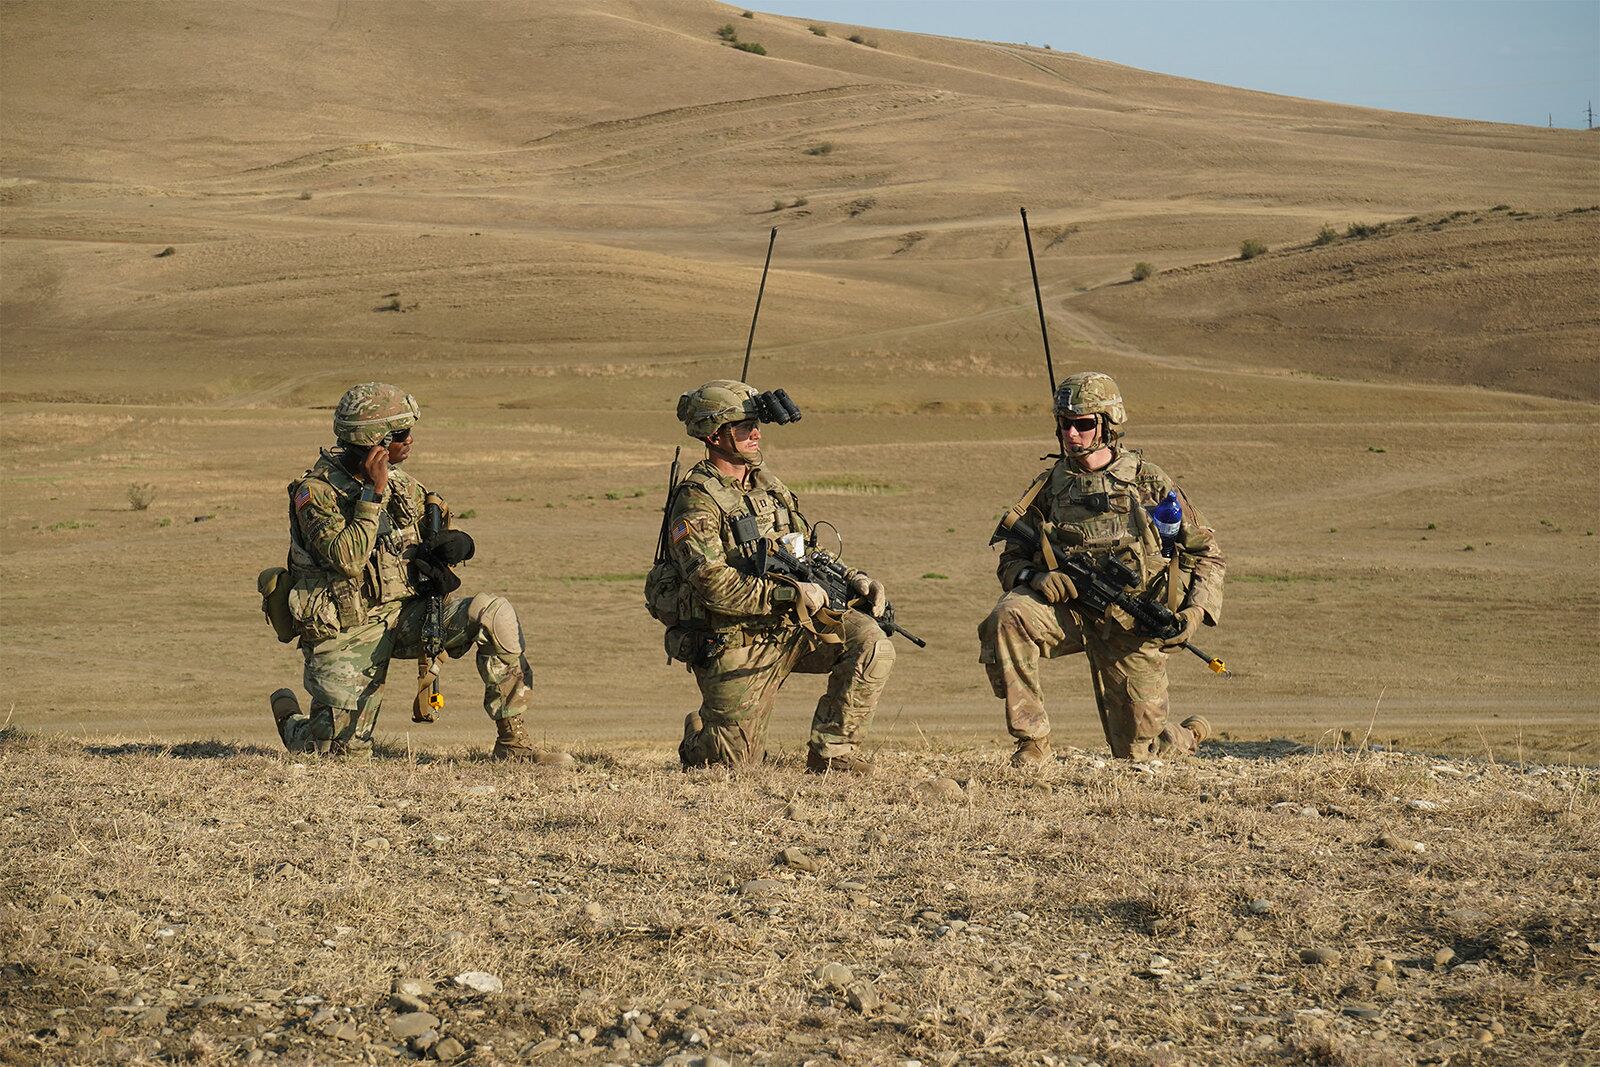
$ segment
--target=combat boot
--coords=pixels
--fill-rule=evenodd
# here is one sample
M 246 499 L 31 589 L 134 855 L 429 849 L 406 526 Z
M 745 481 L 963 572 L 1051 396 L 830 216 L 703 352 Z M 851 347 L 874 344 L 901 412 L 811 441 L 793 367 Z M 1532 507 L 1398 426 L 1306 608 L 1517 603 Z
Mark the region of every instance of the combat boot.
M 706 761 L 698 749 L 698 742 L 704 727 L 703 719 L 697 711 L 692 711 L 685 716 L 683 734 L 678 751 L 681 766 L 685 769 L 704 766 Z
M 1010 760 L 1011 766 L 1020 769 L 1041 767 L 1047 765 L 1052 759 L 1052 749 L 1048 737 L 1019 740 Z
M 523 722 L 522 715 L 497 720 L 497 736 L 491 757 L 496 760 L 531 760 L 537 758 L 537 753 L 532 744 Z
M 285 722 L 295 716 L 301 714 L 301 709 L 296 694 L 290 688 L 280 688 L 272 693 L 269 698 L 270 707 L 277 727 L 281 737 Z
M 808 772 L 814 774 L 841 773 L 867 775 L 871 774 L 871 762 L 854 754 L 826 757 L 814 749 L 809 749 L 805 766 Z

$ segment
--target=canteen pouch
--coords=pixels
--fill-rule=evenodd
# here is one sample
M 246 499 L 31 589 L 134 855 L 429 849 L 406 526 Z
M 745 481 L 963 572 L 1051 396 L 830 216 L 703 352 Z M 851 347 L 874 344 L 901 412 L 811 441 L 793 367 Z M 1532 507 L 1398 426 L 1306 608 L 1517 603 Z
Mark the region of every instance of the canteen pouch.
M 264 569 L 258 576 L 258 591 L 262 599 L 262 611 L 280 643 L 291 643 L 298 635 L 298 628 L 290 610 L 289 599 L 290 584 L 287 570 L 281 566 Z

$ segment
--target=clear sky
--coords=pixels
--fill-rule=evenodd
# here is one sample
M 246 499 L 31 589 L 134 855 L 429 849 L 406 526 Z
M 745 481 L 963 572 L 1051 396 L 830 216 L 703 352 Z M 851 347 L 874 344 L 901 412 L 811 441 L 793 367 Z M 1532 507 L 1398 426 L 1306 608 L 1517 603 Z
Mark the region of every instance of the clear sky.
M 753 9 L 822 20 L 982 40 L 1046 45 L 1148 70 L 1299 97 L 1428 114 L 1533 125 L 1584 128 L 1589 102 L 1600 108 L 1600 0 L 864 0 L 765 0 Z

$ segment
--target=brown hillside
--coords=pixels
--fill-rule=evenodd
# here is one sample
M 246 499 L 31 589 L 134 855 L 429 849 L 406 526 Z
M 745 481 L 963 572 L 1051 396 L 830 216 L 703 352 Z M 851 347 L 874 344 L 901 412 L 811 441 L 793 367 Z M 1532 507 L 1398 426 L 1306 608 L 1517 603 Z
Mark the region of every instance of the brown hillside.
M 662 666 L 659 630 L 639 607 L 667 459 L 684 437 L 671 412 L 682 389 L 736 372 L 770 226 L 780 227 L 751 377 L 794 393 L 808 417 L 769 436 L 773 462 L 811 512 L 846 531 L 849 558 L 887 580 L 905 622 L 931 643 L 902 653 L 874 737 L 894 750 L 937 736 L 1004 744 L 997 706 L 975 661 L 974 628 L 995 598 L 988 533 L 1050 448 L 1036 323 L 1016 207 L 1029 207 L 1060 374 L 1093 366 L 1116 374 L 1130 401 L 1130 442 L 1179 478 L 1219 529 L 1231 563 L 1220 647 L 1237 666 L 1231 683 L 1175 664 L 1174 707 L 1205 712 L 1238 736 L 1288 732 L 1307 740 L 1368 727 L 1411 744 L 1595 758 L 1599 649 L 1588 639 L 1600 601 L 1593 535 L 1600 477 L 1582 458 L 1600 448 L 1594 381 L 1593 214 L 1570 215 L 1600 187 L 1600 142 L 1579 133 L 1401 115 L 1205 85 L 1045 49 L 864 29 L 875 49 L 783 19 L 708 2 L 5 4 L 0 11 L 0 581 L 17 722 L 33 728 L 270 738 L 264 694 L 298 677 L 298 655 L 273 643 L 256 612 L 253 575 L 283 558 L 283 488 L 328 440 L 328 409 L 352 381 L 392 378 L 417 394 L 425 412 L 412 469 L 456 504 L 481 546 L 468 586 L 507 593 L 528 618 L 542 735 L 669 748 L 695 695 L 688 676 Z M 1081 663 L 1060 663 L 1047 679 L 1059 737 L 1088 742 L 1096 728 Z M 1379 238 L 1225 264 L 1247 237 L 1281 249 L 1307 242 L 1321 225 L 1409 218 Z M 452 715 L 414 745 L 482 743 L 471 666 L 449 666 Z M 782 696 L 776 739 L 794 745 L 816 691 L 797 681 Z M 1516 419 L 1515 449 L 1485 448 L 1485 420 Z M 1141 259 L 1169 271 L 1141 286 L 1116 286 Z M 769 55 L 735 52 L 715 35 L 724 23 Z M 133 511 L 128 487 L 153 486 L 155 503 Z

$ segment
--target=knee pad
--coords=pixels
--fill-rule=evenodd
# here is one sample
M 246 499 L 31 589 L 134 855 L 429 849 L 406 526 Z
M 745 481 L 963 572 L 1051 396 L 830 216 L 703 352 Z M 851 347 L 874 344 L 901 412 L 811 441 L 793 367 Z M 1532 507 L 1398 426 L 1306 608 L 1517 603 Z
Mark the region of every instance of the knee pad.
M 514 609 L 508 600 L 495 594 L 479 594 L 469 600 L 466 609 L 467 616 L 477 630 L 477 641 L 498 658 L 512 660 L 520 659 L 525 651 L 525 642 L 520 622 Z

